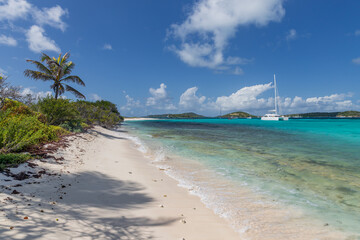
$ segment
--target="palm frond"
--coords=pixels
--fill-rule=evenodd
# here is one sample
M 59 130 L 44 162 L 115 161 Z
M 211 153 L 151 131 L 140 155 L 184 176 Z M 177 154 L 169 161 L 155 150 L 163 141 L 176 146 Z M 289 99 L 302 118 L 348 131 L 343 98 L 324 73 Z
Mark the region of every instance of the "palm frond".
M 35 65 L 38 70 L 45 73 L 49 75 L 52 75 L 52 72 L 44 65 L 40 62 L 32 60 L 26 60 L 26 61 L 31 63 Z
M 54 80 L 54 77 L 51 75 L 38 71 L 30 70 L 28 69 L 24 71 L 24 75 L 27 77 L 34 78 L 32 79 L 39 80 L 47 81 L 50 80 Z
M 75 89 L 70 86 L 65 84 L 66 88 L 66 91 L 72 92 L 77 98 L 81 98 L 86 99 L 86 97 L 81 93 Z
M 43 53 L 42 52 L 41 61 L 42 62 L 46 61 L 47 62 L 51 60 L 52 60 L 47 54 Z
M 75 66 L 75 64 L 71 61 L 67 63 L 66 63 L 63 69 L 63 72 L 64 76 L 71 74 L 72 71 Z
M 70 57 L 70 52 L 66 52 L 68 53 L 65 53 L 61 60 L 60 64 L 63 65 L 61 64 L 65 64 Z
M 80 85 L 85 86 L 85 84 L 80 77 L 76 76 L 69 76 L 61 80 L 67 82 L 71 82 L 76 83 Z

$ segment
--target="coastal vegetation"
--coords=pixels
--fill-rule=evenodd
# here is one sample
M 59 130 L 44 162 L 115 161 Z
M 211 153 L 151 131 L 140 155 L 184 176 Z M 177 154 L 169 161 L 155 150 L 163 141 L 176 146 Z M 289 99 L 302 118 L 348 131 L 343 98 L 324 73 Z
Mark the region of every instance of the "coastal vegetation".
M 106 128 L 113 128 L 123 120 L 115 104 L 104 100 L 93 102 L 82 100 L 75 101 L 61 97 L 66 91 L 70 92 L 78 98 L 85 99 L 84 95 L 66 83 L 75 83 L 85 86 L 85 84 L 81 78 L 70 74 L 74 68 L 75 64 L 69 60 L 70 54 L 68 53 L 57 58 L 49 56 L 43 53 L 40 61 L 26 60 L 35 65 L 38 70 L 25 70 L 24 75 L 33 79 L 51 82 L 51 88 L 54 92 L 54 96 L 48 96 L 44 98 L 35 99 L 33 95 L 25 95 L 21 93 L 21 88 L 12 86 L 7 80 L 6 76 L 0 75 L 0 171 L 7 167 L 29 160 L 33 156 L 22 153 L 32 147 L 54 141 L 58 141 L 61 137 L 69 134 L 72 132 L 82 132 L 94 125 L 99 125 Z

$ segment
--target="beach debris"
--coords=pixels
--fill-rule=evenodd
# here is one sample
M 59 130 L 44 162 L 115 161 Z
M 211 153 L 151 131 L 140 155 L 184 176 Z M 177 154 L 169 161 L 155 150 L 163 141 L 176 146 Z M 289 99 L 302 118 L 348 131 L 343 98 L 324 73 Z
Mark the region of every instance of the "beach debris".
M 10 193 L 13 194 L 19 194 L 21 193 L 16 190 L 14 190 Z
M 186 224 L 186 220 L 185 219 L 181 219 L 180 222 L 184 224 Z
M 60 196 L 59 199 L 63 199 L 64 198 Z
M 163 195 L 163 197 L 167 197 L 167 195 Z
M 57 219 L 56 217 L 56 221 L 59 221 L 58 217 Z
M 19 184 L 17 184 L 13 186 L 11 187 L 21 187 L 23 185 Z
M 164 208 L 164 205 L 160 205 L 161 208 Z
M 195 210 L 196 210 L 196 208 L 192 208 Z
M 23 218 L 26 220 L 29 218 L 26 216 Z
M 15 228 L 12 226 L 9 227 L 11 231 L 13 229 Z
M 329 226 L 329 224 L 327 223 L 325 223 L 324 226 Z
M 40 210 L 40 212 L 44 212 L 44 210 Z
M 158 182 L 156 181 L 158 180 L 154 179 L 151 181 Z
M 130 174 L 132 174 L 132 172 L 127 172 Z
M 166 169 L 160 168 L 159 169 L 160 171 L 164 171 Z
M 65 188 L 66 186 L 65 185 L 61 185 L 61 188 Z

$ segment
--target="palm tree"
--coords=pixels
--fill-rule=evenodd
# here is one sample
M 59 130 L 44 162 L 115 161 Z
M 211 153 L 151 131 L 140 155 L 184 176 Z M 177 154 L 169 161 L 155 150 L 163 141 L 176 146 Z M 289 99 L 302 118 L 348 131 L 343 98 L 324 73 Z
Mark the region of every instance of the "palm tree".
M 33 60 L 25 60 L 35 65 L 38 71 L 28 69 L 24 71 L 24 75 L 31 78 L 36 80 L 51 81 L 53 85 L 49 86 L 54 90 L 56 100 L 60 96 L 66 91 L 73 93 L 77 98 L 81 98 L 86 99 L 84 95 L 69 85 L 65 84 L 67 82 L 71 82 L 76 83 L 80 85 L 85 86 L 84 82 L 78 76 L 70 75 L 75 65 L 72 61 L 68 61 L 70 54 L 69 52 L 61 56 L 61 53 L 58 58 L 51 58 L 44 53 L 42 53 L 41 62 Z M 42 63 L 45 62 L 45 65 Z

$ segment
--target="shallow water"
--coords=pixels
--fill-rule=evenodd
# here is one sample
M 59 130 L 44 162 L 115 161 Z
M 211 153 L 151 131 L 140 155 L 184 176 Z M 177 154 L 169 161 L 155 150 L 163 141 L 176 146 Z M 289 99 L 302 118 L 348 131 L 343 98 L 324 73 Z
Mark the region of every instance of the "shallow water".
M 279 122 L 265 121 L 254 119 L 202 119 L 200 120 L 170 120 L 126 122 L 125 127 L 140 139 L 141 146 L 154 156 L 158 163 L 171 167 L 168 173 L 178 179 L 217 213 L 229 219 L 234 228 L 250 239 L 287 239 L 360 239 L 360 120 L 350 119 L 322 119 L 308 120 L 302 119 Z M 305 234 L 298 236 L 299 230 Z

